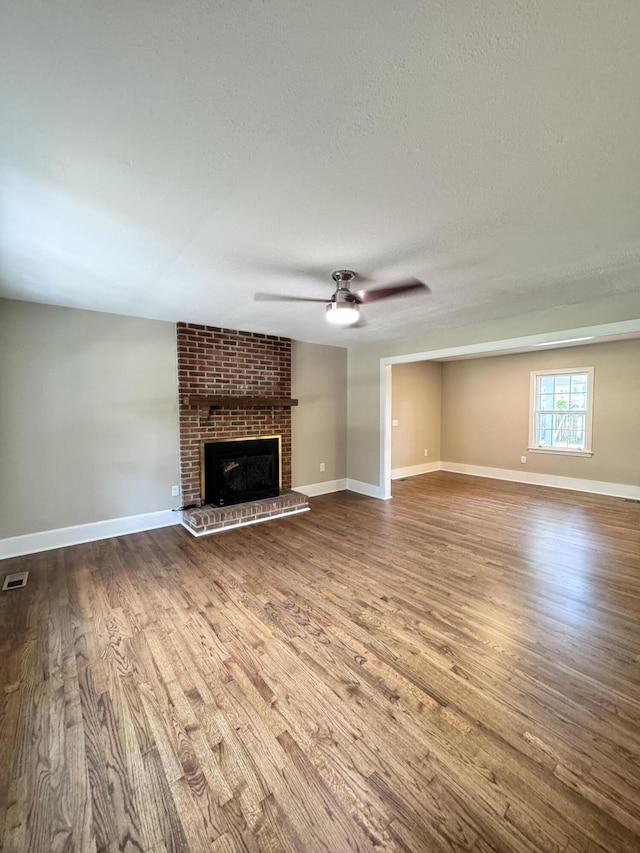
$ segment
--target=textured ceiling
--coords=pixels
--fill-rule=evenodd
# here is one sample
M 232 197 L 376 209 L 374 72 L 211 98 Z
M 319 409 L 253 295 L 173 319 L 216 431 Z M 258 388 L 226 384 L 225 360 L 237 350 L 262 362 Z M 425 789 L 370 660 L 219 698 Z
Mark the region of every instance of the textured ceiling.
M 635 0 L 543 2 L 434 2 L 255 0 L 214 3 L 209 0 L 24 0 L 4 4 L 0 46 L 2 83 L 0 296 L 169 320 L 182 320 L 285 335 L 301 340 L 347 345 L 463 325 L 640 290 L 640 4 Z M 380 282 L 412 274 L 429 283 L 433 294 L 367 305 L 365 328 L 337 331 L 324 322 L 322 305 L 254 303 L 256 290 L 329 298 L 332 269 L 347 267 Z

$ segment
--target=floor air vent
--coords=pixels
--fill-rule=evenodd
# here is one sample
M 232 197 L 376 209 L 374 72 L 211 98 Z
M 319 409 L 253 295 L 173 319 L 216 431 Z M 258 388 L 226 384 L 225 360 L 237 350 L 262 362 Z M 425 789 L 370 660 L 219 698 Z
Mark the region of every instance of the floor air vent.
M 26 586 L 29 572 L 25 571 L 20 573 L 10 574 L 5 577 L 2 587 L 2 591 L 24 587 Z

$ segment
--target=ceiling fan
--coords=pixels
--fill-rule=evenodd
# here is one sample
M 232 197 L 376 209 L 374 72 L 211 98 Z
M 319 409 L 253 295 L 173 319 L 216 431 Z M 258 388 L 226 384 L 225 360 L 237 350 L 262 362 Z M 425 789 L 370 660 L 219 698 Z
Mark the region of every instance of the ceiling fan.
M 356 277 L 355 272 L 348 270 L 340 270 L 332 272 L 332 277 L 337 286 L 329 300 L 321 298 L 264 293 L 255 293 L 254 301 L 285 301 L 326 303 L 326 319 L 335 326 L 352 326 L 360 320 L 360 305 L 388 298 L 401 296 L 406 294 L 422 292 L 426 295 L 431 291 L 427 285 L 415 278 L 409 278 L 381 287 L 355 291 L 351 291 L 351 284 Z

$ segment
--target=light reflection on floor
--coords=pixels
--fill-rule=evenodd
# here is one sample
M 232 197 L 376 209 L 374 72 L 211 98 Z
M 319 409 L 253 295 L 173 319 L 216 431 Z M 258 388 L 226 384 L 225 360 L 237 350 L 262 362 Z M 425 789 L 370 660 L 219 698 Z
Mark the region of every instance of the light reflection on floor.
M 547 615 L 574 628 L 584 628 L 593 621 L 592 608 L 597 605 L 603 591 L 594 585 L 601 556 L 607 552 L 601 536 L 590 521 L 588 513 L 581 508 L 569 509 L 564 505 L 550 507 L 546 505 L 539 508 L 531 520 L 530 527 L 524 541 L 528 551 L 530 579 L 533 593 L 544 597 Z

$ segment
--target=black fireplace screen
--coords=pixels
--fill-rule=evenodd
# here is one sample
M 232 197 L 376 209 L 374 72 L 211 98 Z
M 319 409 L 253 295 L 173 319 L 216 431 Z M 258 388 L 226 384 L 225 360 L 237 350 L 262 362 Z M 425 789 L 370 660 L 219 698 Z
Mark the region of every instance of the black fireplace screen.
M 280 482 L 280 444 L 279 437 L 270 437 L 242 440 L 205 442 L 203 446 L 203 500 L 206 505 L 225 506 L 278 495 Z

